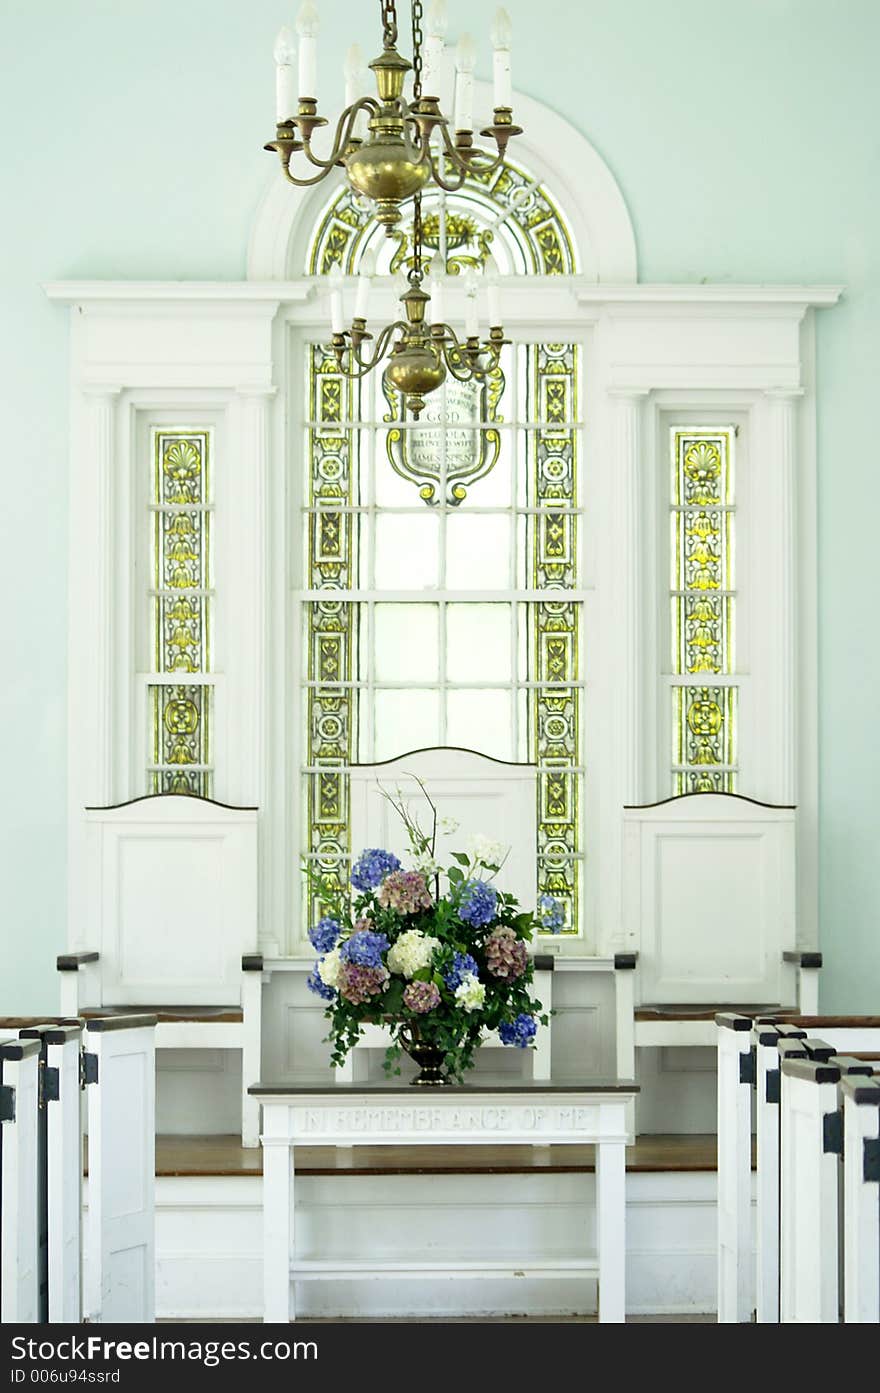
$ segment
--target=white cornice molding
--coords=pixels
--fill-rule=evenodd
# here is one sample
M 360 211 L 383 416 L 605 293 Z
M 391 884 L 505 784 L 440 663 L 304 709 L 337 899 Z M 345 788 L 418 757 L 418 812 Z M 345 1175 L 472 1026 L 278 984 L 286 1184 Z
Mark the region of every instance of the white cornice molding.
M 542 289 L 568 291 L 582 307 L 636 309 L 647 307 L 762 307 L 822 308 L 837 305 L 845 287 L 837 285 L 751 285 L 719 283 L 598 284 L 579 277 L 528 277 L 511 277 L 504 282 L 505 295 Z M 86 281 L 52 282 L 43 286 L 48 299 L 62 303 L 122 305 L 149 302 L 153 305 L 222 305 L 226 311 L 232 305 L 254 308 L 261 305 L 269 316 L 282 306 L 306 304 L 316 293 L 316 278 L 305 278 L 293 281 L 175 281 Z

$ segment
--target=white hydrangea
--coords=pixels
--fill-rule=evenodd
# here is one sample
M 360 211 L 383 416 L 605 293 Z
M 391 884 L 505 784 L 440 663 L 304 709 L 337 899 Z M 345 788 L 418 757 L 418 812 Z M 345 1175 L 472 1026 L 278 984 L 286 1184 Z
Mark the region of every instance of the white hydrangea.
M 327 987 L 337 988 L 340 966 L 340 948 L 336 947 L 317 963 L 318 976 Z
M 432 855 L 430 851 L 426 849 L 413 857 L 414 868 L 427 878 L 434 876 L 440 872 L 441 868 L 440 864 Z
M 468 1013 L 481 1008 L 484 1004 L 486 992 L 485 986 L 471 973 L 465 973 L 455 992 L 455 999 Z
M 456 819 L 446 816 L 441 816 L 438 821 L 438 827 L 441 833 L 448 835 L 454 834 L 459 829 L 459 824 Z
M 500 866 L 503 861 L 508 849 L 504 844 L 483 834 L 473 834 L 467 838 L 467 846 L 470 856 L 477 863 L 488 867 Z
M 434 950 L 440 946 L 438 940 L 425 934 L 418 930 L 410 930 L 402 933 L 389 950 L 387 956 L 387 965 L 390 971 L 411 979 L 416 972 L 430 965 Z

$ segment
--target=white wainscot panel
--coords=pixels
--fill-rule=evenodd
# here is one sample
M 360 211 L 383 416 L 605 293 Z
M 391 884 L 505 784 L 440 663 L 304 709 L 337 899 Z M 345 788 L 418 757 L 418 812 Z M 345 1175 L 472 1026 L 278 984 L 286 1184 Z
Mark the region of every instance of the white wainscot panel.
M 637 1102 L 638 1132 L 654 1134 L 714 1134 L 717 1121 L 715 1051 L 688 1047 L 664 1049 L 651 1047 L 636 1049 L 636 1077 L 641 1089 Z M 712 1067 L 706 1068 L 707 1056 L 711 1059 Z
M 238 1133 L 240 1126 L 241 1086 L 241 1051 L 217 1049 L 162 1049 L 157 1052 L 156 1130 L 158 1134 L 186 1134 L 225 1135 Z
M 553 1176 L 489 1177 L 301 1178 L 298 1184 L 298 1217 L 304 1242 L 328 1258 L 360 1255 L 375 1260 L 401 1252 L 402 1234 L 423 1256 L 518 1255 L 536 1260 L 557 1258 L 579 1243 L 593 1241 L 593 1176 Z M 157 1181 L 157 1314 L 162 1318 L 259 1318 L 262 1312 L 261 1227 L 261 1183 L 255 1178 L 189 1180 L 170 1178 Z M 629 1174 L 627 1202 L 627 1284 L 629 1313 L 712 1312 L 715 1308 L 715 1176 L 711 1174 Z M 297 1285 L 299 1317 L 328 1316 L 395 1317 L 406 1311 L 416 1317 L 591 1314 L 596 1308 L 595 1280 L 488 1280 L 428 1279 L 402 1282 L 392 1278 L 373 1282 L 310 1282 Z

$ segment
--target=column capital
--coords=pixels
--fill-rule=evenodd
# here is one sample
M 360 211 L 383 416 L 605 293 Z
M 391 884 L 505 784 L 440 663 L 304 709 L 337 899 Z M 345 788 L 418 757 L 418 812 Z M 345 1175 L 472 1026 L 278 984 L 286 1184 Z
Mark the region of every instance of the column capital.
M 119 384 L 92 382 L 82 382 L 79 389 L 82 395 L 90 399 L 117 399 L 125 388 Z
M 804 396 L 804 388 L 800 387 L 791 387 L 778 386 L 774 387 L 765 388 L 763 394 L 768 400 L 775 401 L 795 401 Z
M 236 396 L 246 399 L 270 399 L 276 396 L 278 389 L 275 385 L 267 384 L 242 384 L 235 387 Z
M 607 389 L 607 397 L 615 399 L 637 401 L 644 399 L 651 394 L 652 388 L 645 386 L 612 386 Z

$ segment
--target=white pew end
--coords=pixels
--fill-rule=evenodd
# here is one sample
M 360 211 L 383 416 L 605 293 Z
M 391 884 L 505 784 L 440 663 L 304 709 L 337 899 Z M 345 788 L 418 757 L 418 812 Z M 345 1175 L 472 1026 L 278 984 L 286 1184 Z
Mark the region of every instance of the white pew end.
M 846 1323 L 880 1323 L 880 1077 L 851 1077 L 841 1079 L 840 1089 L 843 1111 L 844 1159 L 844 1319 Z

